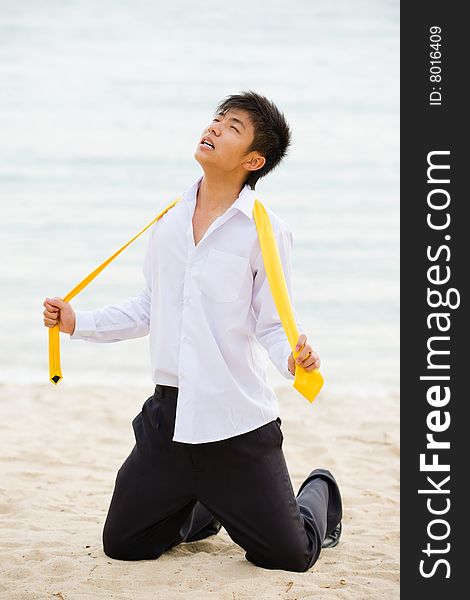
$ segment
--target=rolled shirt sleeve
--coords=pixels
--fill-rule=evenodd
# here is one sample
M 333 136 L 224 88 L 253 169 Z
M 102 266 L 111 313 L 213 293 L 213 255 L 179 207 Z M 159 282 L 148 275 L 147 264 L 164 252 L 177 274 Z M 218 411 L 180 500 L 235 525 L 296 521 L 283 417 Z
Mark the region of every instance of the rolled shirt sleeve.
M 295 376 L 288 370 L 288 359 L 291 353 L 291 348 L 277 311 L 266 274 L 261 252 L 261 250 L 256 261 L 256 272 L 253 285 L 252 307 L 256 320 L 255 334 L 257 339 L 267 352 L 270 360 L 284 377 L 293 380 Z M 275 234 L 288 291 L 292 306 L 294 305 L 291 284 L 291 276 L 293 235 L 282 222 Z M 297 316 L 293 306 L 295 320 L 300 334 L 304 329 Z

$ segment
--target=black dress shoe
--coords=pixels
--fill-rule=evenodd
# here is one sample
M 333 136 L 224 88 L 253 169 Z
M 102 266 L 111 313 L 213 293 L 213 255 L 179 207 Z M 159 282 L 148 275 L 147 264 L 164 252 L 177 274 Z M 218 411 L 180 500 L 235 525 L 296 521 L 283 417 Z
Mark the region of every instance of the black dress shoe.
M 339 542 L 341 536 L 342 528 L 342 523 L 341 520 L 338 524 L 330 534 L 326 536 L 325 540 L 323 541 L 322 548 L 331 548 L 336 546 Z
M 220 530 L 222 526 L 220 522 L 214 517 L 210 523 L 209 523 L 202 529 L 195 534 L 187 537 L 184 541 L 189 542 L 201 540 L 212 535 L 216 535 Z
M 323 469 L 314 469 L 302 484 L 297 495 L 298 496 L 302 490 L 309 482 L 318 477 L 327 481 L 329 494 L 326 531 L 329 532 L 326 536 L 322 544 L 322 548 L 332 548 L 338 544 L 342 530 L 342 516 L 343 516 L 341 495 L 336 481 L 332 474 L 327 470 Z

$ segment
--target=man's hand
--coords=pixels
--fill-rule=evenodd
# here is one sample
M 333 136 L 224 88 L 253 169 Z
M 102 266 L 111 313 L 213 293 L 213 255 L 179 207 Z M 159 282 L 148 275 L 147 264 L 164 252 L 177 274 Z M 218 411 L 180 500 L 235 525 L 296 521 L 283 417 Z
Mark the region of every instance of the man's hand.
M 292 352 L 288 359 L 288 370 L 295 376 L 295 368 L 297 364 L 309 372 L 319 368 L 321 363 L 319 356 L 307 342 L 307 338 L 305 334 L 300 334 L 296 347 L 296 350 L 300 350 L 296 360 L 295 361 Z
M 59 325 L 59 331 L 70 334 L 74 333 L 76 320 L 75 313 L 69 302 L 65 302 L 59 297 L 55 297 L 53 298 L 46 298 L 42 305 L 46 308 L 43 312 L 44 318 L 44 325 L 49 328 Z

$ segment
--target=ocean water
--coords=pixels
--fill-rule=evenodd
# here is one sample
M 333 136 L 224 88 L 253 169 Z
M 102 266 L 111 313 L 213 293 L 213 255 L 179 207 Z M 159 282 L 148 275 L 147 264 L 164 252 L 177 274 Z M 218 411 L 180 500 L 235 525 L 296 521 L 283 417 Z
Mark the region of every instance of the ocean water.
M 0 1 L 0 200 L 1 280 L 0 382 L 48 383 L 48 330 L 43 326 L 42 303 L 46 296 L 64 296 L 85 276 L 148 223 L 162 206 L 185 190 L 202 171 L 193 157 L 195 146 L 218 101 L 229 94 L 250 88 L 271 97 L 284 112 L 293 129 L 293 147 L 282 165 L 256 186 L 259 195 L 288 225 L 294 233 L 293 284 L 295 306 L 310 341 L 321 357 L 326 389 L 354 395 L 396 393 L 399 380 L 399 2 L 375 0 L 313 2 L 304 0 L 218 6 L 208 1 L 120 2 L 83 0 L 70 3 L 49 0 L 40 3 Z M 115 344 L 90 344 L 61 335 L 63 381 L 58 386 L 85 382 L 151 386 L 148 337 Z M 142 264 L 147 238 L 145 233 L 71 303 L 75 309 L 93 309 L 124 300 L 143 288 Z M 286 382 L 267 360 L 273 383 Z

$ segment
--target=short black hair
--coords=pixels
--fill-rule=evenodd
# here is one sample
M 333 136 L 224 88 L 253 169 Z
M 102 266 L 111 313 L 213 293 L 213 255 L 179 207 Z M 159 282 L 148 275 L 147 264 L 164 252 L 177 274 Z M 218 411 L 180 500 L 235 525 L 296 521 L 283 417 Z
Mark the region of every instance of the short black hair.
M 215 114 L 223 114 L 232 109 L 239 109 L 247 112 L 254 128 L 254 139 L 247 152 L 257 151 L 267 160 L 261 169 L 250 172 L 245 182 L 253 191 L 258 180 L 275 168 L 286 154 L 291 141 L 291 130 L 283 114 L 271 100 L 253 91 L 249 90 L 238 94 L 229 95 L 217 106 Z

